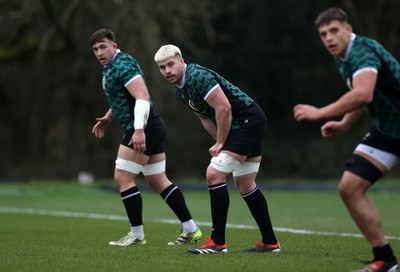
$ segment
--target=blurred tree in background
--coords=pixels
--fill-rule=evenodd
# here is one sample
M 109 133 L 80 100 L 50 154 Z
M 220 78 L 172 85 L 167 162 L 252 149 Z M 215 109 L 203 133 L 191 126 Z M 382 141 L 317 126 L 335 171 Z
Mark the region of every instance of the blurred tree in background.
M 172 179 L 203 178 L 210 158 L 208 152 L 212 142 L 197 119 L 174 95 L 174 88 L 163 80 L 153 60 L 154 54 L 162 44 L 173 43 L 181 48 L 186 62 L 195 62 L 215 70 L 244 90 L 260 104 L 268 116 L 269 126 L 264 145 L 264 157 L 259 178 L 339 178 L 345 160 L 361 137 L 366 133 L 371 121 L 365 116 L 347 135 L 331 140 L 321 139 L 319 128 L 322 123 L 296 123 L 292 116 L 292 107 L 298 103 L 310 103 L 322 106 L 343 94 L 345 88 L 330 56 L 321 43 L 313 23 L 320 11 L 336 5 L 347 11 L 355 32 L 378 40 L 399 59 L 400 1 L 394 0 L 346 0 L 328 1 L 306 0 L 302 1 L 288 0 L 276 1 L 246 0 L 225 1 L 219 0 L 180 0 L 176 1 L 154 0 L 139 1 L 117 0 L 72 0 L 68 1 L 46 0 L 0 0 L 0 176 L 0 180 L 48 178 L 68 179 L 75 178 L 80 171 L 92 172 L 97 178 L 112 178 L 115 158 L 122 131 L 115 123 L 106 131 L 106 137 L 99 140 L 90 134 L 96 118 L 102 116 L 108 107 L 101 85 L 101 68 L 93 55 L 88 39 L 93 32 L 102 27 L 110 28 L 115 32 L 119 48 L 137 59 L 144 70 L 149 91 L 167 124 L 167 169 Z

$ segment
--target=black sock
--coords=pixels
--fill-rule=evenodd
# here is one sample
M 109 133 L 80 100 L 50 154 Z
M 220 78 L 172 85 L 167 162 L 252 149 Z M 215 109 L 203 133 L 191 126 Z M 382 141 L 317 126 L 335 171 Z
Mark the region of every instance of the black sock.
M 178 187 L 173 184 L 172 184 L 164 190 L 161 194 L 161 196 L 164 200 L 169 206 L 181 222 L 184 222 L 189 220 L 192 219 L 191 215 L 188 209 L 183 195 Z
M 387 244 L 383 246 L 374 247 L 373 249 L 374 261 L 376 260 L 380 260 L 388 262 L 393 261 L 395 258 L 393 251 L 390 245 L 391 244 Z
M 243 196 L 243 198 L 246 202 L 252 215 L 256 222 L 262 235 L 262 242 L 266 244 L 276 244 L 277 242 L 273 229 L 269 214 L 267 202 L 264 196 L 257 186 L 254 190 Z
M 131 226 L 138 226 L 143 224 L 142 217 L 142 207 L 143 207 L 141 194 L 137 187 L 136 186 L 120 193 L 126 211 L 130 222 Z
M 211 237 L 215 244 L 220 245 L 225 245 L 225 234 L 227 218 L 228 210 L 230 201 L 229 199 L 229 195 L 226 183 L 220 183 L 214 185 L 208 186 L 210 197 L 211 206 L 212 224 L 212 232 Z

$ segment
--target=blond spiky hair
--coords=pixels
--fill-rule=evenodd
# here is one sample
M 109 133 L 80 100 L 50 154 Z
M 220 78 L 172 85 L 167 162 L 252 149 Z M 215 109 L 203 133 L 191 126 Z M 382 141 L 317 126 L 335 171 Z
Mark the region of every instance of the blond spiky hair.
M 164 45 L 160 47 L 160 48 L 156 53 L 154 58 L 155 62 L 158 62 L 163 61 L 171 57 L 175 57 L 179 56 L 182 57 L 181 51 L 180 50 L 177 46 L 170 44 L 166 45 Z

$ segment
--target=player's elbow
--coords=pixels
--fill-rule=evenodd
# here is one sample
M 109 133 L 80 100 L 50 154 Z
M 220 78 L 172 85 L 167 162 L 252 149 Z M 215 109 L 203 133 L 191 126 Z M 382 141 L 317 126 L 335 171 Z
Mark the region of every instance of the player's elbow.
M 355 97 L 358 102 L 361 105 L 359 106 L 364 106 L 371 103 L 373 101 L 374 95 L 374 88 L 371 86 L 361 86 L 363 87 L 355 88 L 354 91 Z
M 371 103 L 373 99 L 373 91 L 369 92 L 369 91 L 362 90 L 364 91 L 358 91 L 358 90 L 354 92 L 353 99 L 352 99 L 357 106 L 358 107 L 362 107 L 367 105 Z
M 231 105 L 229 104 L 225 104 L 227 105 L 224 105 L 221 109 L 224 115 L 226 116 L 230 116 L 232 113 Z
M 362 93 L 362 94 L 358 97 L 360 104 L 364 105 L 362 106 L 367 105 L 371 103 L 373 99 L 373 93 Z

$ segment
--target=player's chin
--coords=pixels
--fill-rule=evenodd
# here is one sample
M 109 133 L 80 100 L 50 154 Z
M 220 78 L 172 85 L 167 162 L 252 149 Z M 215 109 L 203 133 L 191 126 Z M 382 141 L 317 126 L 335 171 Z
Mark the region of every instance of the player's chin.
M 168 82 L 172 84 L 177 84 L 177 82 L 176 78 L 167 78 Z
M 175 83 L 177 81 L 177 77 L 175 75 L 169 74 L 170 75 L 166 75 L 164 76 L 166 80 L 170 83 Z

